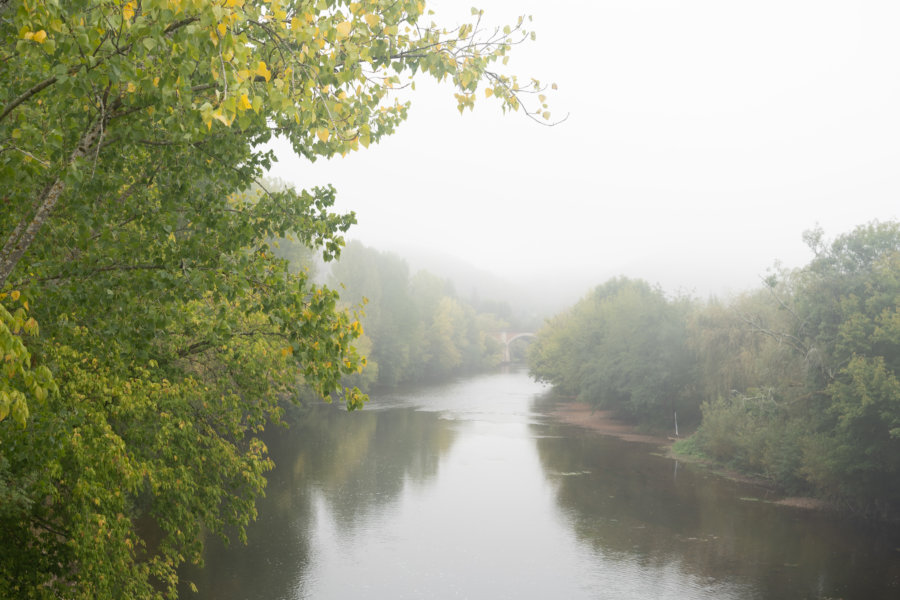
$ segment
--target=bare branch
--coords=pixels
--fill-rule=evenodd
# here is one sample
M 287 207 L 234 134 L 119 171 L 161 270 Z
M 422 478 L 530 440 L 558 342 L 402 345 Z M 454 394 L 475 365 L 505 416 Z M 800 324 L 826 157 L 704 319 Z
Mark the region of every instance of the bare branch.
M 44 166 L 49 168 L 50 164 L 46 161 L 23 149 L 13 145 L 4 147 L 0 146 L 0 154 L 8 150 L 11 150 L 19 152 L 22 154 Z

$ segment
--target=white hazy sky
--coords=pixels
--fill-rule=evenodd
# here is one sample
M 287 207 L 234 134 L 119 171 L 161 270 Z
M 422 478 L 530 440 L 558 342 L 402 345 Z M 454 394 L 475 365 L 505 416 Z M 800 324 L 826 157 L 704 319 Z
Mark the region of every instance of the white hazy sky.
M 280 162 L 271 174 L 302 187 L 332 183 L 338 190 L 338 210 L 356 210 L 359 222 L 349 237 L 380 248 L 422 246 L 457 257 L 513 282 L 545 278 L 547 285 L 578 280 L 586 289 L 618 274 L 647 279 L 669 290 L 721 293 L 750 289 L 777 259 L 790 267 L 803 265 L 811 257 L 800 239 L 803 231 L 820 224 L 830 238 L 865 222 L 900 218 L 900 1 L 701 0 L 538 1 L 470 0 L 484 10 L 486 24 L 513 23 L 517 14 L 531 14 L 538 41 L 517 48 L 508 67 L 513 72 L 560 86 L 549 98 L 554 116 L 571 115 L 565 123 L 552 128 L 537 126 L 520 114 L 502 115 L 496 103 L 481 100 L 475 112 L 458 115 L 451 87 L 417 83 L 410 118 L 392 138 L 346 158 L 308 163 L 279 145 Z M 468 11 L 469 3 L 441 0 L 431 3 L 439 12 Z

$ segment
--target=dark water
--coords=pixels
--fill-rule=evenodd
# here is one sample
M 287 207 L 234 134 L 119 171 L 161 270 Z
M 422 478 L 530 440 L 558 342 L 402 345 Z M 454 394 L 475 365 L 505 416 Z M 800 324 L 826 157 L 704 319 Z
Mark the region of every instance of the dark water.
M 553 422 L 545 416 L 550 396 L 522 372 L 490 375 L 373 398 L 364 412 L 347 413 L 330 406 L 315 407 L 302 421 L 270 438 L 268 447 L 277 464 L 246 546 L 225 547 L 209 539 L 205 570 L 189 569 L 182 574 L 196 583 L 201 593 L 183 596 L 213 599 L 384 598 L 826 599 L 900 599 L 900 530 L 766 503 L 764 489 L 731 482 L 654 454 L 653 446 L 616 440 Z

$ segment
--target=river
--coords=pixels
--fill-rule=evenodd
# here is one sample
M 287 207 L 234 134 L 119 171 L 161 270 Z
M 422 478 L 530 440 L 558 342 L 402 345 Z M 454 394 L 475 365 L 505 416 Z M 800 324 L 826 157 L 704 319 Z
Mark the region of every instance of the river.
M 365 410 L 351 414 L 329 405 L 311 407 L 291 428 L 269 434 L 269 450 L 278 467 L 270 474 L 267 496 L 258 503 L 259 518 L 248 530 L 248 544 L 225 546 L 216 539 L 207 539 L 206 568 L 185 568 L 181 576 L 195 582 L 200 594 L 184 591 L 184 598 L 285 600 L 303 598 L 460 598 L 759 599 L 900 599 L 900 530 L 827 514 L 771 504 L 762 488 L 727 480 L 660 455 L 654 446 L 611 438 L 557 422 L 547 416 L 553 400 L 547 388 L 530 380 L 524 372 L 507 372 L 373 396 Z

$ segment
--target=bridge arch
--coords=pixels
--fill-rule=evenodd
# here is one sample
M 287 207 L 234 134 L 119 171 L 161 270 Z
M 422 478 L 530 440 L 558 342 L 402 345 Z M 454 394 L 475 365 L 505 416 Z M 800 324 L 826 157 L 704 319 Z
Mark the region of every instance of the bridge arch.
M 511 332 L 503 331 L 497 333 L 497 338 L 504 346 L 503 363 L 511 363 L 510 344 L 516 340 L 524 338 L 536 338 L 536 334 L 532 332 Z

